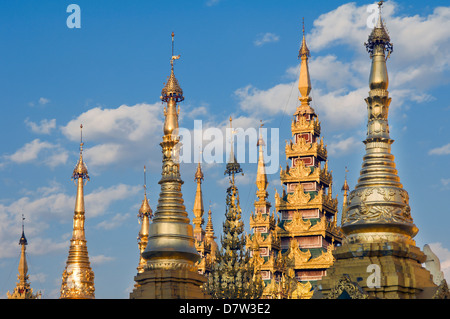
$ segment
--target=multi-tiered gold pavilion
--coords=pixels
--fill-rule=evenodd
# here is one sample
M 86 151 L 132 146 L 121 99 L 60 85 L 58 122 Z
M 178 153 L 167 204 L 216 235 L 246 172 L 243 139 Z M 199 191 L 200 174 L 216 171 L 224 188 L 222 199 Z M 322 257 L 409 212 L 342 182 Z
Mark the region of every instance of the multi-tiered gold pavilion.
M 431 273 L 422 266 L 427 257 L 415 244 L 414 237 L 418 231 L 411 215 L 408 193 L 404 190 L 397 173 L 391 149 L 393 141 L 389 136 L 388 113 L 391 100 L 387 91 L 389 83 L 386 61 L 392 51 L 392 45 L 381 16 L 382 0 L 379 4 L 380 11 L 377 23 L 369 36 L 366 47 L 372 61 L 369 83 L 369 96 L 366 100 L 368 113 L 367 135 L 364 143 L 366 149 L 357 185 L 350 193 L 342 215 L 341 226 L 345 236 L 341 246 L 336 248 L 333 254 L 336 261 L 319 283 L 317 294 L 313 297 L 338 298 L 387 298 L 392 299 L 449 298 L 448 288 L 444 279 L 439 287 L 433 283 Z
M 275 207 L 280 216 L 279 231 L 281 242 L 281 250 L 288 259 L 287 266 L 294 269 L 296 278 L 303 286 L 302 292 L 298 291 L 297 298 L 310 298 L 316 282 L 322 278 L 326 273 L 327 268 L 333 264 L 332 249 L 342 241 L 342 234 L 336 222 L 338 200 L 332 197 L 332 175 L 328 168 L 326 147 L 320 135 L 321 129 L 317 114 L 310 104 L 311 100 L 310 94 L 311 86 L 308 64 L 310 52 L 307 46 L 303 26 L 303 37 L 299 55 L 301 64 L 298 88 L 301 96 L 299 98 L 300 103 L 295 112 L 291 127 L 293 139 L 288 142 L 285 149 L 286 157 L 292 164 L 285 169 L 281 169 L 280 178 L 283 185 L 283 192 L 281 196 L 276 192 L 275 197 Z
M 168 105 L 163 109 L 165 118 L 163 130 L 164 134 L 161 144 L 163 156 L 162 175 L 160 182 L 161 188 L 158 203 L 152 222 L 149 227 L 147 247 L 141 255 L 146 261 L 143 272 L 139 272 L 135 277 L 136 286 L 130 295 L 130 299 L 182 299 L 205 298 L 200 286 L 205 282 L 205 277 L 197 272 L 197 262 L 200 257 L 195 247 L 195 240 L 193 234 L 193 229 L 184 205 L 181 189 L 183 182 L 180 175 L 180 166 L 175 148 L 179 142 L 178 129 L 178 114 L 177 103 L 184 100 L 183 92 L 174 74 L 174 61 L 181 56 L 174 56 L 172 51 L 171 66 L 171 73 L 161 93 L 161 100 Z M 172 49 L 174 36 L 172 32 Z

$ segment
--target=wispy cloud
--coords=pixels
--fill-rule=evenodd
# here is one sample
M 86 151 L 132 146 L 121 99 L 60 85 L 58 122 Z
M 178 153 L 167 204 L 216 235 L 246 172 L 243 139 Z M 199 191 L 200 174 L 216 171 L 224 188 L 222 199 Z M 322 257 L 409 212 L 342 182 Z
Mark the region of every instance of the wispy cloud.
M 359 141 L 353 136 L 350 137 L 345 139 L 341 139 L 337 141 L 333 142 L 333 141 L 327 145 L 328 154 L 337 157 L 344 155 L 346 155 L 351 152 L 361 147 Z
M 55 128 L 56 128 L 56 119 L 49 119 L 51 120 L 45 119 L 41 120 L 39 124 L 36 123 L 29 120 L 29 118 L 25 118 L 25 123 L 32 131 L 33 132 L 39 134 L 50 134 L 51 130 Z
M 430 155 L 446 155 L 450 154 L 450 143 L 445 145 L 444 146 L 432 149 L 427 153 Z
M 44 105 L 49 103 L 51 101 L 47 98 L 41 97 L 38 102 L 40 103 L 38 104 Z
M 34 161 L 37 164 L 43 164 L 53 168 L 61 164 L 65 164 L 68 158 L 68 152 L 64 149 L 58 144 L 54 144 L 46 141 L 41 141 L 40 139 L 36 139 L 26 144 L 14 153 L 10 155 L 4 155 L 3 158 L 7 161 L 2 164 L 13 163 L 20 164 L 29 163 Z
M 279 36 L 273 33 L 267 32 L 268 33 L 259 34 L 254 42 L 254 45 L 257 46 L 261 46 L 268 43 L 278 42 L 279 40 Z
M 205 6 L 213 6 L 218 4 L 221 0 L 207 0 L 205 4 L 207 5 Z

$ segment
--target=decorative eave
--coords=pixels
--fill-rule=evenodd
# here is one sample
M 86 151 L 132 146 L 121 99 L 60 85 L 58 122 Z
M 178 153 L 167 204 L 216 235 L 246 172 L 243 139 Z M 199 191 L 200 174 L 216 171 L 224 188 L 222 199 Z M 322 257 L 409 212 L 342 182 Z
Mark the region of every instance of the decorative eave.
M 285 263 L 284 263 L 282 258 L 275 258 L 273 254 L 271 255 L 266 259 L 265 258 L 260 256 L 259 252 L 255 252 L 253 256 L 250 259 L 249 263 L 253 265 L 258 271 L 270 271 L 274 273 L 277 272 L 281 272 L 285 271 Z
M 321 131 L 321 126 L 319 121 L 317 117 L 312 120 L 307 121 L 305 117 L 301 116 L 297 121 L 292 120 L 291 128 L 292 134 L 292 135 L 302 133 L 311 133 L 319 136 Z
M 327 160 L 327 152 L 326 147 L 323 142 L 323 136 L 319 142 L 307 143 L 304 138 L 299 138 L 298 142 L 294 144 L 292 141 L 286 142 L 285 150 L 287 159 L 292 158 L 296 158 L 302 156 L 314 156 L 322 160 Z
M 280 169 L 280 179 L 282 184 L 300 182 L 306 182 L 313 181 L 324 184 L 328 187 L 332 182 L 332 174 L 328 170 L 328 162 L 326 162 L 324 168 L 321 167 L 321 161 L 318 167 L 312 166 L 306 166 L 301 160 L 293 167 L 287 167 L 287 170 Z
M 335 199 L 331 198 L 331 193 L 325 195 L 322 189 L 319 190 L 316 195 L 312 199 L 310 194 L 304 192 L 302 184 L 300 184 L 293 193 L 287 194 L 286 199 L 280 197 L 278 193 L 275 194 L 275 206 L 277 211 L 288 210 L 311 209 L 319 208 L 325 207 L 328 211 L 336 213 L 338 204 L 337 195 Z
M 334 225 L 334 223 L 327 220 L 325 216 L 321 217 L 319 221 L 313 225 L 309 219 L 305 220 L 301 217 L 300 211 L 295 211 L 294 215 L 292 220 L 284 223 L 283 228 L 280 227 L 279 233 L 281 237 L 285 237 L 292 236 L 296 237 L 301 236 L 310 236 L 319 235 L 325 238 L 327 235 L 333 237 L 336 241 L 341 242 L 343 235 L 340 229 Z
M 253 213 L 250 216 L 250 227 L 251 229 L 256 227 L 265 226 L 270 230 L 275 228 L 276 223 L 274 218 L 273 213 L 267 214 L 263 214 L 260 212 L 255 213 L 257 214 Z
M 247 235 L 246 240 L 246 245 L 248 248 L 252 248 L 255 244 L 260 247 L 267 247 L 274 248 L 278 250 L 281 248 L 281 242 L 280 238 L 276 232 L 275 230 L 274 232 L 268 233 L 267 236 L 261 236 L 263 235 L 259 232 L 255 232 L 255 233 L 251 235 Z
M 324 269 L 328 268 L 333 265 L 334 261 L 334 257 L 332 253 L 334 246 L 333 244 L 328 246 L 326 251 L 322 251 L 321 255 L 312 259 L 310 249 L 305 252 L 301 251 L 296 240 L 292 238 L 290 247 L 288 251 L 284 255 L 289 259 L 288 265 L 296 269 Z

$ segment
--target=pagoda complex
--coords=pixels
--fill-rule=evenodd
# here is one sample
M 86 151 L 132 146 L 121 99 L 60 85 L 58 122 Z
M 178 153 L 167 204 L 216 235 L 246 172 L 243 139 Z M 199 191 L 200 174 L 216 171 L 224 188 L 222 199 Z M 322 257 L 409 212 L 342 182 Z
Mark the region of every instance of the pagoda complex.
M 382 1 L 380 1 L 378 20 L 365 45 L 372 61 L 369 79 L 369 95 L 366 99 L 368 114 L 367 134 L 364 142 L 366 151 L 357 185 L 350 193 L 342 214 L 341 227 L 345 236 L 341 246 L 336 248 L 333 253 L 336 261 L 319 283 L 313 298 L 347 299 L 368 298 L 399 299 L 450 298 L 445 280 L 440 281 L 439 285 L 435 284 L 429 271 L 422 266 L 427 259 L 425 254 L 415 245 L 414 237 L 418 231 L 411 215 L 408 193 L 404 190 L 397 173 L 391 149 L 393 141 L 389 136 L 388 112 L 391 99 L 388 92 L 389 81 L 386 62 L 393 50 L 390 39 L 381 16 Z
M 287 143 L 285 151 L 291 165 L 280 171 L 280 178 L 283 185 L 283 192 L 280 196 L 276 191 L 275 198 L 275 207 L 281 219 L 279 223 L 280 250 L 287 259 L 286 267 L 293 269 L 295 277 L 299 283 L 293 298 L 311 298 L 314 285 L 325 275 L 327 270 L 334 262 L 332 251 L 342 241 L 342 233 L 337 225 L 337 198 L 332 198 L 332 175 L 328 168 L 326 147 L 320 135 L 321 127 L 315 110 L 310 105 L 311 99 L 310 95 L 311 85 L 308 64 L 310 52 L 307 46 L 303 26 L 303 38 L 299 53 L 301 64 L 298 88 L 301 96 L 299 98 L 300 104 L 295 111 L 291 127 L 293 139 Z
M 62 282 L 60 292 L 60 299 L 95 299 L 94 274 L 90 266 L 89 258 L 87 249 L 84 224 L 85 224 L 84 188 L 85 181 L 89 179 L 88 171 L 83 159 L 82 153 L 84 144 L 81 137 L 79 161 L 73 171 L 72 178 L 77 186 L 77 193 L 76 197 L 73 221 L 73 232 L 70 244 L 69 253 L 65 268 L 62 275 Z M 80 128 L 82 131 L 82 124 Z
M 40 293 L 34 294 L 29 282 L 28 281 L 29 278 L 28 273 L 28 266 L 26 256 L 26 245 L 28 245 L 27 239 L 26 239 L 24 231 L 24 226 L 23 222 L 24 218 L 22 216 L 22 233 L 21 237 L 19 241 L 19 245 L 21 246 L 21 252 L 18 269 L 19 274 L 17 275 L 18 281 L 12 295 L 8 290 L 7 295 L 7 299 L 40 299 L 41 295 Z
M 209 274 L 213 263 L 215 259 L 215 255 L 217 250 L 217 244 L 215 241 L 214 229 L 212 223 L 211 210 L 209 207 L 207 224 L 205 229 L 203 228 L 204 222 L 204 217 L 203 219 L 204 212 L 203 197 L 201 185 L 204 179 L 204 175 L 202 171 L 200 162 L 199 161 L 194 180 L 196 181 L 197 185 L 193 210 L 194 218 L 193 217 L 195 245 L 196 249 L 200 256 L 200 260 L 197 262 L 198 272 L 205 275 Z
M 200 257 L 195 247 L 195 240 L 192 227 L 185 208 L 181 190 L 183 182 L 180 175 L 180 166 L 177 155 L 176 147 L 179 142 L 178 129 L 178 121 L 179 109 L 176 104 L 184 100 L 183 92 L 174 74 L 174 61 L 181 56 L 173 56 L 173 45 L 174 35 L 172 32 L 172 42 L 171 73 L 161 93 L 161 100 L 165 103 L 164 112 L 165 119 L 163 130 L 163 140 L 160 144 L 162 148 L 163 158 L 161 179 L 159 182 L 161 189 L 155 214 L 149 227 L 147 247 L 141 255 L 146 261 L 143 272 L 138 272 L 134 279 L 136 283 L 134 290 L 130 294 L 130 299 L 196 299 L 205 297 L 201 287 L 207 278 L 198 273 L 196 264 Z

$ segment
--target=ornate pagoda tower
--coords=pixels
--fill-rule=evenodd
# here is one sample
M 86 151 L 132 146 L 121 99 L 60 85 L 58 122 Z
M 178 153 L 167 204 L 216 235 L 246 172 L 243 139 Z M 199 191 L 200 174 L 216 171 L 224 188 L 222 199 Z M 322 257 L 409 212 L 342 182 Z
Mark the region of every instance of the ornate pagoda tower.
M 144 270 L 146 264 L 146 260 L 142 256 L 142 254 L 147 247 L 149 231 L 150 220 L 153 216 L 153 212 L 150 206 L 147 198 L 146 187 L 146 168 L 144 165 L 144 198 L 143 200 L 137 216 L 141 226 L 138 237 L 138 245 L 140 254 L 138 268 L 137 266 L 138 273 L 142 273 Z
M 281 277 L 285 269 L 283 258 L 280 252 L 281 248 L 281 242 L 278 233 L 277 221 L 274 215 L 274 211 L 270 211 L 271 203 L 267 200 L 268 196 L 267 188 L 268 186 L 268 181 L 266 173 L 263 151 L 265 144 L 260 131 L 260 136 L 257 143 L 258 149 L 258 161 L 256 182 L 257 190 L 256 195 L 258 199 L 254 203 L 255 208 L 250 217 L 250 224 L 253 234 L 247 236 L 246 244 L 248 249 L 250 249 L 251 261 L 255 266 L 255 270 L 260 272 L 263 281 L 265 286 L 262 297 L 271 299 L 288 297 L 279 286 L 281 281 Z
M 310 105 L 311 98 L 309 94 L 311 90 L 311 85 L 308 64 L 310 53 L 306 43 L 303 25 L 303 37 L 299 55 L 301 62 L 299 81 L 300 103 L 295 112 L 291 127 L 293 139 L 287 143 L 285 150 L 286 156 L 290 161 L 292 165 L 280 170 L 280 178 L 283 185 L 283 192 L 281 196 L 276 192 L 275 197 L 276 210 L 280 213 L 281 220 L 279 224 L 281 241 L 281 252 L 289 258 L 288 266 L 294 269 L 296 278 L 301 284 L 297 290 L 296 297 L 301 298 L 310 298 L 312 294 L 312 286 L 326 274 L 326 270 L 333 264 L 332 249 L 341 242 L 342 234 L 336 223 L 337 205 L 337 198 L 332 198 L 332 174 L 328 171 L 327 152 L 326 147 L 320 135 L 321 126 L 315 111 Z
M 195 246 L 197 251 L 201 257 L 197 264 L 198 269 L 198 273 L 207 275 L 211 272 L 211 268 L 215 258 L 215 253 L 217 250 L 217 243 L 213 240 L 215 239 L 211 216 L 211 208 L 208 212 L 208 223 L 205 230 L 203 229 L 204 221 L 203 214 L 204 216 L 204 211 L 203 198 L 201 184 L 204 179 L 204 175 L 202 171 L 200 161 L 198 165 L 194 180 L 197 182 L 197 186 L 193 210 L 194 216 L 195 216 L 193 220 L 194 228 Z
M 60 299 L 95 299 L 94 274 L 90 266 L 89 258 L 87 249 L 84 226 L 85 222 L 84 187 L 85 181 L 89 179 L 88 171 L 83 159 L 82 153 L 84 144 L 81 137 L 79 161 L 73 171 L 72 178 L 77 186 L 77 191 L 73 221 L 73 234 L 70 243 L 69 253 L 65 268 L 62 275 L 62 283 L 60 293 Z M 80 126 L 81 131 L 83 126 Z
M 29 278 L 28 273 L 28 266 L 26 258 L 26 246 L 28 243 L 24 233 L 24 227 L 23 220 L 25 219 L 22 214 L 22 233 L 21 237 L 19 241 L 19 245 L 21 246 L 21 252 L 18 269 L 19 274 L 17 275 L 18 281 L 12 295 L 8 290 L 7 295 L 7 299 L 41 299 L 41 292 L 34 294 L 29 282 L 28 281 Z
M 149 228 L 148 242 L 146 248 L 142 254 L 147 263 L 143 271 L 135 276 L 136 287 L 130 295 L 130 299 L 190 299 L 205 298 L 201 286 L 206 280 L 204 276 L 198 273 L 196 264 L 200 257 L 195 248 L 195 239 L 193 235 L 193 229 L 184 205 L 181 189 L 183 182 L 180 175 L 180 167 L 175 146 L 180 142 L 177 134 L 179 107 L 177 111 L 177 103 L 184 100 L 183 92 L 174 74 L 174 60 L 181 56 L 173 56 L 173 42 L 174 36 L 172 32 L 172 44 L 171 73 L 161 93 L 161 100 L 168 105 L 164 109 L 165 118 L 163 131 L 164 133 L 163 140 L 160 144 L 163 152 L 162 176 L 159 182 L 161 189 L 155 214 Z
M 321 281 L 315 296 L 335 299 L 378 298 L 401 299 L 442 297 L 446 294 L 433 283 L 431 275 L 422 265 L 426 260 L 425 254 L 416 246 L 413 237 L 419 232 L 410 213 L 409 196 L 400 182 L 391 151 L 392 140 L 389 135 L 388 112 L 391 99 L 387 90 L 389 82 L 386 61 L 393 49 L 381 15 L 382 0 L 379 5 L 380 14 L 376 25 L 369 36 L 368 41 L 365 45 L 372 61 L 369 83 L 369 97 L 365 99 L 368 111 L 367 135 L 364 142 L 366 151 L 357 185 L 350 193 L 342 217 L 341 226 L 345 236 L 341 246 L 336 248 L 333 254 L 336 260 Z

